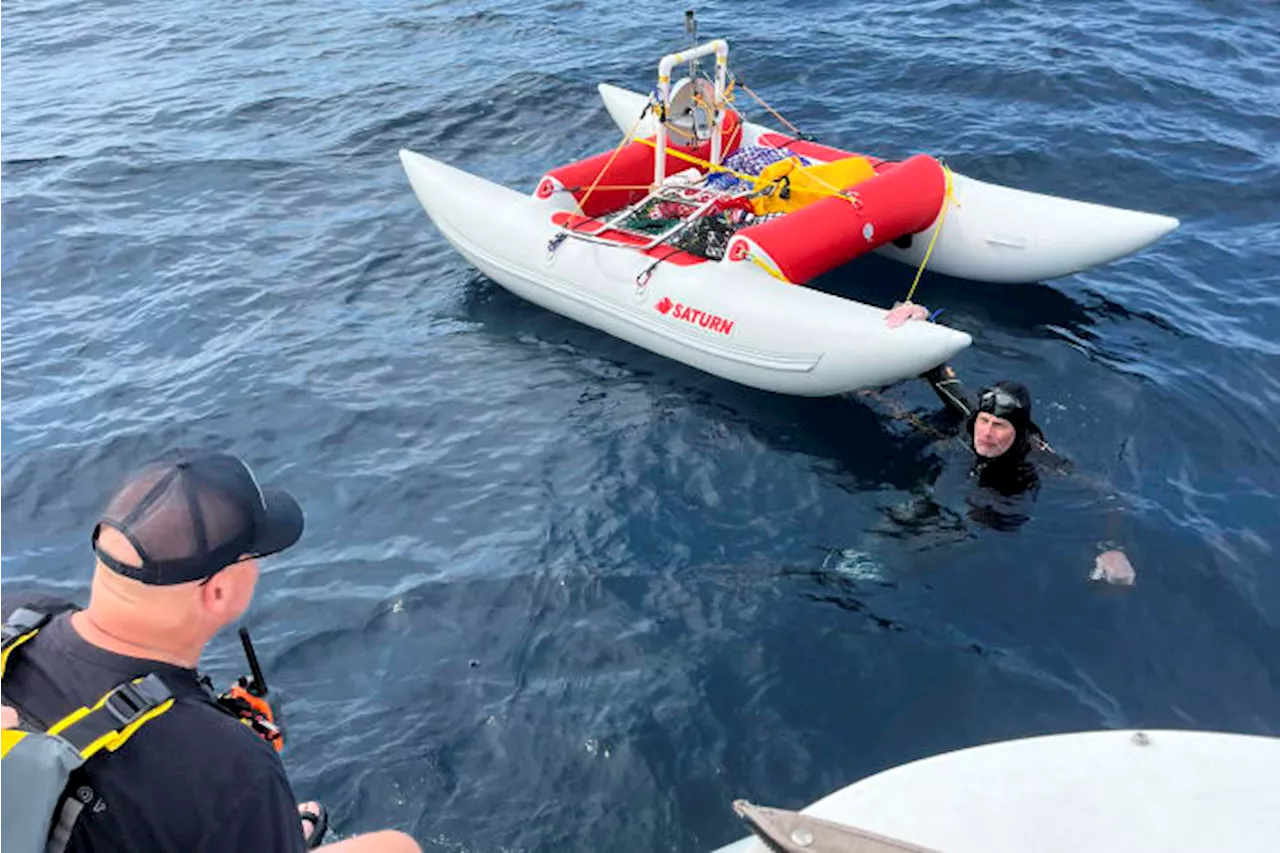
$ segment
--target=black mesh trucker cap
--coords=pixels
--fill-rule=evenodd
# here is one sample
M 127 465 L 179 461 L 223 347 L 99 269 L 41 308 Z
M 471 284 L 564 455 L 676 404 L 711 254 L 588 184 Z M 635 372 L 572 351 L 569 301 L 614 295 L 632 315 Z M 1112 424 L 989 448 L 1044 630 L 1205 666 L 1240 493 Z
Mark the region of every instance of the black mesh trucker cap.
M 245 557 L 260 557 L 287 549 L 301 537 L 305 520 L 298 502 L 286 491 L 260 487 L 250 468 L 239 458 L 227 454 L 177 452 L 136 472 L 112 498 L 91 536 L 97 558 L 114 571 L 149 585 L 172 585 L 205 579 Z M 141 558 L 140 566 L 125 563 L 98 547 L 99 534 L 103 526 L 114 528 L 132 544 Z

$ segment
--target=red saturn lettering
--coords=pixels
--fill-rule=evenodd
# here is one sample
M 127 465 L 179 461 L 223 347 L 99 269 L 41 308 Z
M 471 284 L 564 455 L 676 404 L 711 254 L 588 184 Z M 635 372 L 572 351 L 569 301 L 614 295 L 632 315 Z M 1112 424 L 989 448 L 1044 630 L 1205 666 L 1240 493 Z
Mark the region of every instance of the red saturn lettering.
M 735 321 L 698 309 L 678 303 L 674 303 L 669 298 L 664 296 L 655 306 L 656 310 L 675 319 L 684 321 L 710 331 L 726 335 L 731 334 Z

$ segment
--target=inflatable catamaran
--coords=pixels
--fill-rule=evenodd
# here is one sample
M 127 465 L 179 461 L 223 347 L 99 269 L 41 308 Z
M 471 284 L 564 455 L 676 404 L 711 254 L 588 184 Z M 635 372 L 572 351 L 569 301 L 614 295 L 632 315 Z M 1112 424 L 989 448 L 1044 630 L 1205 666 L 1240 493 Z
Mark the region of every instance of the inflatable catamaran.
M 848 152 L 745 121 L 733 107 L 726 41 L 715 40 L 660 59 L 657 89 L 649 96 L 602 83 L 598 88 L 607 110 L 625 134 L 619 147 L 549 170 L 528 195 L 403 149 L 400 158 L 415 194 L 443 236 L 477 269 L 520 297 L 664 356 L 744 385 L 787 394 L 819 396 L 890 384 L 920 374 L 948 360 L 971 343 L 970 335 L 934 322 L 899 322 L 885 309 L 802 286 L 819 275 L 870 252 L 951 276 L 997 282 L 1039 281 L 1080 271 L 1136 252 L 1177 227 L 1177 219 L 1016 190 L 966 178 L 925 154 L 894 162 Z M 714 55 L 714 79 L 696 74 L 697 61 Z M 672 72 L 687 62 L 693 73 L 672 84 Z

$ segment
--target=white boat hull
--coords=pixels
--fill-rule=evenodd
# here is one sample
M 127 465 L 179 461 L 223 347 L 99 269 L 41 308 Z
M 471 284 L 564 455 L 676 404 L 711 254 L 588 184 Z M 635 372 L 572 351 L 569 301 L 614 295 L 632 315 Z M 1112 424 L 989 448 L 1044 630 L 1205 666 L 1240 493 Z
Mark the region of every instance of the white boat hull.
M 823 396 L 890 384 L 919 374 L 947 360 L 972 343 L 969 335 L 937 324 L 917 321 L 890 330 L 881 309 L 776 280 L 753 265 L 708 262 L 687 266 L 659 262 L 644 287 L 637 283 L 655 259 L 632 249 L 567 239 L 552 253 L 547 244 L 559 231 L 549 218 L 557 209 L 552 202 L 519 193 L 411 151 L 401 150 L 401 161 L 417 197 L 445 238 L 478 270 L 520 297 L 656 353 L 743 385 L 792 395 Z
M 1030 282 L 1048 280 L 1098 266 L 1140 251 L 1179 226 L 1176 218 L 1018 190 L 973 179 L 953 172 L 953 199 L 927 266 L 931 272 L 986 282 Z M 634 127 L 636 136 L 654 133 L 654 119 L 649 115 L 637 125 L 636 120 L 649 100 L 646 95 L 602 83 L 597 87 L 608 113 L 624 133 Z M 937 220 L 929 229 L 914 236 L 909 249 L 888 244 L 875 251 L 885 256 L 913 266 L 920 263 L 938 224 Z M 743 144 L 755 144 L 761 134 L 777 131 L 744 121 Z
M 1280 812 L 1275 803 L 1280 787 L 1280 739 L 1193 731 L 1102 731 L 1015 740 L 943 754 L 884 771 L 838 791 L 802 810 L 804 814 L 946 853 L 1132 853 L 1136 851 L 1242 853 L 1275 849 L 1280 835 Z M 751 836 L 719 849 L 716 853 L 768 853 L 763 843 Z

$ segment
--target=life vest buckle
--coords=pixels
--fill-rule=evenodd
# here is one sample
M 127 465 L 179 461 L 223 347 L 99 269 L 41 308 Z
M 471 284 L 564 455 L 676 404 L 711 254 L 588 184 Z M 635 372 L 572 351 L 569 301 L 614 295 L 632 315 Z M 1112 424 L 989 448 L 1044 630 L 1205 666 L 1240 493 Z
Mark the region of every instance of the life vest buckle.
M 3 644 L 7 646 L 11 640 L 43 627 L 51 619 L 50 614 L 39 612 L 23 606 L 15 609 L 3 623 L 2 632 Z
M 122 726 L 127 726 L 172 697 L 172 693 L 154 673 L 147 675 L 135 683 L 127 683 L 119 685 L 106 696 L 103 706 L 114 719 Z

